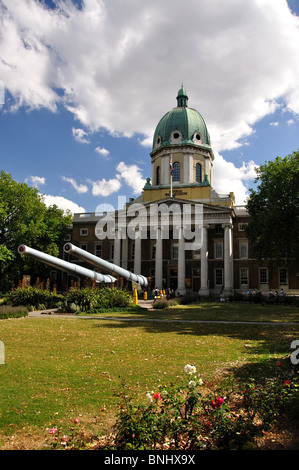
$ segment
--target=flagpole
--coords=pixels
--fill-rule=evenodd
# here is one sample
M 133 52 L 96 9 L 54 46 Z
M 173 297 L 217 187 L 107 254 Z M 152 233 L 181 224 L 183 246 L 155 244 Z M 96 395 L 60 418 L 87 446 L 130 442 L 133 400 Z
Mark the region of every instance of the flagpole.
M 170 195 L 171 199 L 173 197 L 172 190 L 173 173 L 172 157 L 172 154 L 170 157 Z

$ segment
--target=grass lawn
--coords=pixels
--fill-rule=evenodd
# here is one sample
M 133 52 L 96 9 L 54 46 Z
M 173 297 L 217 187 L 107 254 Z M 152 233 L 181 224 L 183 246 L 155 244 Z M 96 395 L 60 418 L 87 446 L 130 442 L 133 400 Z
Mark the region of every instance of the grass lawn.
M 144 308 L 137 308 L 131 312 L 99 313 L 98 317 L 112 317 L 144 319 L 181 320 L 187 320 L 192 321 L 196 320 L 207 321 L 230 321 L 272 322 L 276 323 L 283 322 L 291 323 L 296 321 L 299 325 L 299 307 L 280 305 L 267 305 L 248 303 L 230 303 L 211 302 L 207 303 L 199 303 L 187 305 L 178 305 L 170 308 L 159 310 L 154 309 L 148 310 Z M 81 316 L 87 315 L 82 313 Z M 94 317 L 93 313 L 91 316 Z
M 248 304 L 202 304 L 197 307 L 193 306 L 157 311 L 140 311 L 136 313 L 114 313 L 118 317 L 136 316 L 136 321 L 116 320 L 75 317 L 56 317 L 24 318 L 0 320 L 0 339 L 5 344 L 5 364 L 0 366 L 0 448 L 41 448 L 50 439 L 48 428 L 56 427 L 68 435 L 73 427 L 88 432 L 105 433 L 111 424 L 120 402 L 116 395 L 120 390 L 122 381 L 126 383 L 129 392 L 144 400 L 146 391 L 156 390 L 159 385 L 183 374 L 184 365 L 188 363 L 194 364 L 205 379 L 217 385 L 224 379 L 240 380 L 250 376 L 273 376 L 277 368 L 276 364 L 284 356 L 291 353 L 290 343 L 299 337 L 298 309 L 293 307 L 259 306 Z M 273 321 L 273 325 L 222 324 L 137 321 L 137 319 L 158 318 L 170 319 L 244 319 Z M 279 325 L 274 322 L 283 321 L 297 321 L 298 325 Z M 80 419 L 74 426 L 74 418 Z

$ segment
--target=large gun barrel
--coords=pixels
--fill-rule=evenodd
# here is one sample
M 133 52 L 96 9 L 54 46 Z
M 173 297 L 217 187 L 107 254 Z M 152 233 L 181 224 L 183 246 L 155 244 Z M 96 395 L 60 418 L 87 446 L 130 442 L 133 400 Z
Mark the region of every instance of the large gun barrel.
M 64 246 L 64 252 L 74 255 L 92 265 L 99 267 L 104 270 L 120 276 L 130 281 L 137 283 L 142 287 L 146 288 L 148 286 L 148 282 L 147 278 L 139 274 L 136 274 L 94 255 L 82 249 L 77 247 L 70 243 L 66 243 Z
M 94 280 L 97 282 L 114 283 L 117 279 L 110 275 L 105 275 L 98 273 L 94 271 L 60 259 L 44 253 L 29 247 L 25 245 L 21 245 L 18 249 L 18 253 L 22 255 L 26 255 L 35 259 L 56 269 L 66 272 L 75 276 L 80 277 L 89 278 Z

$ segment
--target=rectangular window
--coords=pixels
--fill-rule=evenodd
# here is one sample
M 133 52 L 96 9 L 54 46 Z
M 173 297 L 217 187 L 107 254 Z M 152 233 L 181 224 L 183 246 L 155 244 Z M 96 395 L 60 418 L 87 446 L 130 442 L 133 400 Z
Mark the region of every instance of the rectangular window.
M 279 285 L 287 285 L 287 272 L 286 268 L 280 268 L 279 271 Z
M 80 236 L 87 236 L 88 234 L 88 228 L 81 228 L 80 231 Z
M 260 273 L 260 284 L 267 284 L 268 282 L 268 272 L 266 268 L 260 268 L 259 275 Z
M 215 242 L 215 258 L 218 259 L 222 259 L 223 257 L 223 243 L 221 242 Z
M 155 260 L 156 258 L 156 245 L 154 245 L 156 244 L 152 245 L 151 250 L 151 259 Z
M 240 282 L 242 286 L 244 285 L 248 285 L 248 269 L 246 268 L 241 268 L 240 271 Z
M 95 245 L 95 255 L 98 257 L 102 257 L 102 245 L 98 244 L 100 245 Z
M 87 244 L 84 244 L 80 243 L 79 246 L 81 249 L 87 251 Z
M 110 246 L 110 259 L 113 260 L 114 260 L 114 246 L 113 242 Z
M 131 259 L 134 260 L 135 256 L 135 243 L 132 243 L 131 248 Z
M 172 259 L 177 260 L 178 258 L 178 244 L 173 244 L 172 247 Z
M 223 270 L 221 269 L 215 269 L 215 285 L 218 286 L 222 286 L 223 284 Z
M 238 226 L 239 231 L 245 231 L 245 227 L 249 224 L 243 223 L 239 223 Z
M 199 247 L 198 249 L 193 250 L 193 259 L 200 259 L 200 255 L 201 251 Z
M 248 241 L 246 240 L 244 241 L 240 241 L 240 258 L 243 259 L 247 259 L 248 257 Z

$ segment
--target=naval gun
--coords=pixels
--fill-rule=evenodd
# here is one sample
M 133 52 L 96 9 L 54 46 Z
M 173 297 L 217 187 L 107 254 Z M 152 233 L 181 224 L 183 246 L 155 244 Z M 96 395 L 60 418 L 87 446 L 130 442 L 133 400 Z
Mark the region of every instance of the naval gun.
M 73 275 L 79 277 L 89 278 L 99 283 L 114 283 L 117 279 L 110 275 L 105 275 L 98 273 L 94 271 L 63 260 L 29 247 L 25 245 L 21 245 L 18 249 L 18 253 L 22 255 L 26 255 L 52 267 Z
M 71 254 L 76 256 L 82 260 L 92 265 L 117 275 L 124 278 L 129 281 L 139 284 L 143 288 L 147 288 L 148 284 L 147 278 L 139 274 L 133 273 L 121 267 L 107 261 L 90 253 L 85 250 L 81 249 L 70 243 L 66 243 L 64 246 L 65 253 Z

